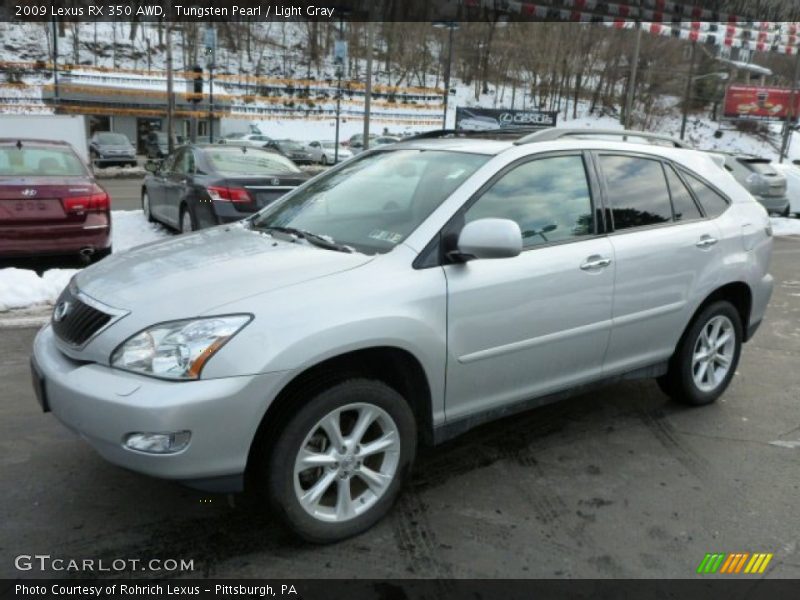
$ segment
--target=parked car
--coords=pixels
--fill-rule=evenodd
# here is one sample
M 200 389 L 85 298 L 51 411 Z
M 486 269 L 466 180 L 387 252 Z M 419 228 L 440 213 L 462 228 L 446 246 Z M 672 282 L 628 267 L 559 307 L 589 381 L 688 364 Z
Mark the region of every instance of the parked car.
M 164 159 L 169 153 L 168 133 L 155 131 L 147 134 L 144 144 L 145 155 L 151 159 Z M 182 136 L 176 136 L 176 146 L 183 144 L 184 140 Z
M 242 145 L 256 147 L 263 147 L 273 140 L 270 137 L 262 134 L 247 134 L 235 133 L 223 137 L 218 140 L 220 144 Z
M 393 136 L 379 136 L 370 142 L 370 147 L 380 146 L 389 144 L 393 144 L 401 141 L 401 138 Z
M 768 212 L 789 217 L 790 205 L 787 195 L 787 183 L 785 175 L 779 173 L 769 159 L 743 154 L 716 153 L 724 157 L 726 170 L 742 185 L 766 208 Z
M 239 220 L 268 205 L 306 180 L 309 177 L 283 156 L 262 149 L 214 144 L 183 146 L 161 163 L 150 162 L 145 166 L 151 173 L 145 178 L 141 192 L 143 212 L 148 220 L 156 221 L 184 232 Z
M 354 156 L 364 150 L 364 139 L 363 134 L 354 134 L 345 144 L 351 151 Z M 376 134 L 369 134 L 370 145 L 379 136 Z
M 124 166 L 135 166 L 137 165 L 135 148 L 124 134 L 109 132 L 96 132 L 90 139 L 89 145 L 90 149 L 90 158 L 94 165 L 100 168 L 113 165 Z
M 266 148 L 270 148 L 278 152 L 291 160 L 297 164 L 312 164 L 312 154 L 299 142 L 292 140 L 284 139 L 282 140 L 272 140 L 266 144 Z
M 220 491 L 254 489 L 302 537 L 319 542 L 335 541 L 366 530 L 388 512 L 409 475 L 418 444 L 439 443 L 480 424 L 607 383 L 634 377 L 657 377 L 660 387 L 675 400 L 694 406 L 712 404 L 726 389 L 736 370 L 742 346 L 760 325 L 774 285 L 768 270 L 773 236 L 767 212 L 705 153 L 655 144 L 568 138 L 546 141 L 535 134 L 513 142 L 467 139 L 421 139 L 385 146 L 323 172 L 243 222 L 133 249 L 77 273 L 56 304 L 53 323 L 39 331 L 34 344 L 34 381 L 41 404 L 109 460 L 135 471 Z M 76 306 L 74 315 L 60 316 L 63 306 Z M 96 319 L 79 320 L 86 310 Z
M 97 183 L 91 170 L 81 159 L 73 147 L 66 142 L 37 140 L 0 138 L 0 256 L 80 255 L 86 260 L 98 260 L 111 253 L 111 237 L 110 198 L 106 191 Z
M 793 216 L 800 217 L 800 166 L 795 162 L 792 164 L 785 164 L 773 163 L 773 167 L 775 168 L 785 176 L 787 181 L 787 195 L 790 204 L 788 216 Z
M 347 148 L 340 144 L 337 153 L 335 141 L 322 141 L 317 140 L 306 143 L 306 150 L 311 154 L 311 161 L 325 165 L 332 164 L 346 160 L 353 156 L 352 152 Z M 336 159 L 338 153 L 338 159 Z

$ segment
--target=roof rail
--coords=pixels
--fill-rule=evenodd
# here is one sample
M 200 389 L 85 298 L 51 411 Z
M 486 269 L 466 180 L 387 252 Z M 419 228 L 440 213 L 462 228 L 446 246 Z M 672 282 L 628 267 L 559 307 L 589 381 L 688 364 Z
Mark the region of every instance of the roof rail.
M 653 143 L 660 143 L 678 148 L 691 149 L 690 145 L 669 136 L 640 131 L 628 130 L 600 129 L 585 129 L 555 128 L 551 127 L 531 134 L 521 138 L 514 142 L 516 145 L 557 140 L 568 137 L 580 138 L 598 136 L 622 137 L 622 141 L 628 141 L 628 138 L 635 138 Z
M 442 129 L 429 131 L 402 138 L 401 141 L 431 139 L 444 138 L 459 138 L 459 137 L 499 139 L 518 138 L 522 136 L 527 136 L 542 131 L 542 127 L 531 126 L 529 127 L 513 127 L 484 130 Z

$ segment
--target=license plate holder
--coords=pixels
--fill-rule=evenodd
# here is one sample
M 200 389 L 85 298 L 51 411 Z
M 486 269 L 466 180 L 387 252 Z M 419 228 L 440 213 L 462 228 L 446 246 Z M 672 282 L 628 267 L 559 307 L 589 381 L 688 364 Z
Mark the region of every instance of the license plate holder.
M 35 360 L 32 356 L 30 362 L 33 389 L 37 400 L 44 413 L 50 412 L 50 408 L 46 392 L 45 378 L 40 372 Z

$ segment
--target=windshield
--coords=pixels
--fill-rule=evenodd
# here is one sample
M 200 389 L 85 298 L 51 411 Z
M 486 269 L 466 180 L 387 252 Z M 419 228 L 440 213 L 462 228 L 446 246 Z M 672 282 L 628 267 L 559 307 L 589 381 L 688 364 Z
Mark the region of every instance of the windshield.
M 225 175 L 246 175 L 251 176 L 270 175 L 278 173 L 300 173 L 300 169 L 289 160 L 279 154 L 245 146 L 227 147 L 223 145 L 206 151 L 206 156 L 211 166 L 219 173 Z
M 108 133 L 99 133 L 96 138 L 98 142 L 102 144 L 115 145 L 129 145 L 129 141 L 127 137 L 122 134 Z
M 71 149 L 64 148 L 33 147 L 24 145 L 20 148 L 14 146 L 0 146 L 0 176 L 86 176 L 87 172 L 81 161 Z
M 336 171 L 321 175 L 310 184 L 294 192 L 257 214 L 253 221 L 254 228 L 284 227 L 298 229 L 324 236 L 368 254 L 388 252 L 407 237 L 420 224 L 468 177 L 488 160 L 490 156 L 447 151 L 403 149 L 363 155 Z

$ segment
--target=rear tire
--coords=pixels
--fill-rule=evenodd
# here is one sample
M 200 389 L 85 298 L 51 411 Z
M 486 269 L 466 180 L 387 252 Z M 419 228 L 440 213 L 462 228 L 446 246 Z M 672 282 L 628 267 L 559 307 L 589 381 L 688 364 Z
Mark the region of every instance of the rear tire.
M 155 221 L 151 211 L 149 195 L 147 191 L 142 191 L 142 207 L 143 213 L 146 219 L 150 223 L 154 223 Z
M 327 156 L 324 153 L 321 158 L 321 163 L 323 166 L 327 166 L 329 163 Z
M 743 336 L 743 329 L 740 316 L 735 307 L 729 301 L 717 301 L 704 308 L 697 316 L 682 337 L 670 362 L 667 374 L 657 379 L 659 387 L 675 401 L 692 406 L 700 406 L 712 403 L 726 390 L 735 372 L 740 355 Z
M 181 210 L 180 217 L 180 233 L 190 233 L 197 230 L 196 222 L 192 212 L 190 208 L 184 205 Z
M 254 474 L 254 481 L 290 528 L 300 537 L 315 543 L 335 542 L 361 533 L 385 516 L 397 498 L 415 457 L 417 436 L 414 416 L 407 402 L 398 392 L 380 381 L 357 378 L 341 381 L 315 394 L 285 421 L 275 435 L 264 439 L 263 447 L 255 450 L 260 460 Z
M 107 248 L 99 249 L 92 255 L 91 260 L 92 264 L 96 263 L 109 256 L 112 254 L 112 247 L 110 246 Z

